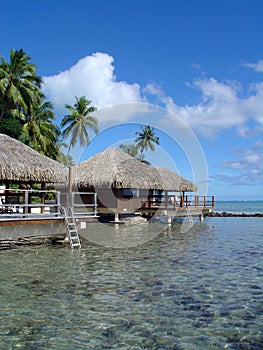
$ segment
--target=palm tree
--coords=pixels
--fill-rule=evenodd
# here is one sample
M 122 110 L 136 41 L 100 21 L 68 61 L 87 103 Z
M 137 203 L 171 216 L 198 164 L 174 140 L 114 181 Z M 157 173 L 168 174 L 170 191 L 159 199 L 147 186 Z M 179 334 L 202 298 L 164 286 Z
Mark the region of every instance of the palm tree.
M 7 109 L 12 109 L 16 108 L 26 114 L 30 114 L 32 112 L 34 105 L 39 102 L 40 92 L 41 77 L 37 76 L 36 71 L 36 66 L 28 60 L 32 59 L 21 49 L 16 51 L 11 48 L 10 55 L 10 61 L 9 63 L 4 60 L 2 56 L 0 56 L 0 96 L 2 100 L 0 115 L 0 121 L 3 117 L 4 113 Z
M 58 128 L 53 122 L 54 119 L 53 106 L 50 102 L 41 100 L 41 103 L 33 108 L 32 114 L 25 117 L 24 124 L 22 128 L 22 134 L 20 140 L 27 144 L 39 152 L 43 154 L 52 158 L 56 158 L 57 154 L 57 145 L 59 134 L 60 133 Z
M 139 152 L 139 148 L 136 145 L 132 144 L 120 144 L 119 147 L 121 150 L 133 157 L 141 161 L 145 160 L 144 159 L 144 154 L 142 153 L 137 153 Z
M 88 129 L 91 129 L 97 134 L 99 131 L 97 118 L 94 117 L 90 114 L 96 111 L 96 107 L 90 106 L 91 102 L 84 96 L 83 96 L 79 98 L 75 96 L 76 102 L 73 106 L 66 104 L 65 106 L 70 112 L 70 114 L 66 115 L 63 119 L 61 123 L 61 128 L 65 128 L 62 133 L 64 138 L 71 137 L 69 144 L 68 151 L 68 157 L 72 146 L 73 148 L 78 141 L 82 147 L 83 146 L 88 145 L 90 141 Z
M 60 133 L 57 141 L 55 147 L 56 158 L 55 159 L 59 162 L 64 165 L 73 166 L 74 164 L 73 158 L 70 156 L 65 155 L 65 154 L 63 151 L 63 150 L 68 148 L 68 145 L 64 142 L 63 141 L 62 137 L 61 139 L 62 134 Z
M 145 149 L 147 151 L 149 147 L 153 152 L 155 150 L 154 143 L 158 145 L 159 145 L 159 137 L 155 136 L 155 133 L 154 128 L 153 128 L 148 125 L 145 125 L 147 126 L 140 128 L 143 130 L 140 132 L 136 132 L 136 133 L 138 136 L 135 140 L 136 145 L 140 150 L 142 154 Z

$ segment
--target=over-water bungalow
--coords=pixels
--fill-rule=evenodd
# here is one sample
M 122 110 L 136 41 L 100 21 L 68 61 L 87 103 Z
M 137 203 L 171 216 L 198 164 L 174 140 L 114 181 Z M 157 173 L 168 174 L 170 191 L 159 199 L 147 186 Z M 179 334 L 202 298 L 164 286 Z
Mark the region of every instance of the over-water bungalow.
M 72 193 L 80 193 L 74 199 L 74 205 L 84 206 L 86 193 L 97 193 L 97 210 L 100 216 L 107 214 L 115 214 L 115 220 L 119 220 L 119 214 L 140 213 L 149 217 L 159 213 L 170 217 L 186 215 L 186 211 L 190 210 L 201 215 L 210 210 L 214 206 L 214 201 L 212 197 L 188 195 L 197 190 L 197 186 L 192 182 L 178 175 L 177 173 L 167 169 L 148 165 L 130 156 L 126 153 L 116 148 L 112 147 L 72 167 Z
M 66 232 L 65 217 L 61 211 L 62 205 L 67 205 L 69 195 L 65 193 L 68 185 L 68 168 L 58 162 L 47 157 L 34 150 L 21 142 L 6 135 L 0 133 L 0 236 L 0 240 L 15 239 L 21 237 L 38 236 L 50 234 L 63 234 Z
M 59 235 L 57 234 L 68 235 L 72 249 L 76 246 L 80 247 L 80 242 L 74 243 L 78 236 L 73 236 L 78 228 L 86 228 L 86 221 L 93 221 L 105 215 L 113 215 L 117 223 L 121 214 L 138 214 L 147 216 L 148 218 L 158 214 L 169 217 L 189 215 L 189 211 L 196 215 L 202 215 L 214 206 L 214 197 L 198 196 L 192 194 L 198 189 L 195 184 L 168 169 L 160 168 L 148 165 L 130 156 L 117 148 L 110 148 L 70 168 L 37 152 L 28 146 L 6 135 L 0 134 L 0 240 L 9 240 L 33 236 Z

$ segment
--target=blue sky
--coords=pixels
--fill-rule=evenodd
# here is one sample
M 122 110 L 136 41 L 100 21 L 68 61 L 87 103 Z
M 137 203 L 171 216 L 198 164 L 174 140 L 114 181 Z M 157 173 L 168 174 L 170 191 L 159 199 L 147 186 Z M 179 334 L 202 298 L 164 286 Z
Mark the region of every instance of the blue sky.
M 195 180 L 201 189 L 215 195 L 217 199 L 263 199 L 263 47 L 263 0 L 110 0 L 77 0 L 73 1 L 35 0 L 0 0 L 0 54 L 7 60 L 11 48 L 23 49 L 30 55 L 45 83 L 43 90 L 48 99 L 54 104 L 58 125 L 66 112 L 64 104 L 74 104 L 74 96 L 86 95 L 98 109 L 97 115 L 101 132 L 85 150 L 75 150 L 75 158 L 83 159 L 109 146 L 134 141 L 134 133 L 144 124 L 154 125 L 160 138 L 160 146 L 155 153 L 148 153 L 147 158 L 154 164 L 176 169 L 181 175 Z M 201 186 L 202 180 L 207 186 Z

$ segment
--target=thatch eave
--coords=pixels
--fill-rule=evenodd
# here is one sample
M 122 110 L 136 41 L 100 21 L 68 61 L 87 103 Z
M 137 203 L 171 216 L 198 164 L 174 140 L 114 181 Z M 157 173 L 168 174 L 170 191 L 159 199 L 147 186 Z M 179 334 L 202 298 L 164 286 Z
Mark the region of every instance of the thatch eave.
M 187 191 L 193 191 L 196 187 L 193 183 L 181 177 L 177 174 L 167 169 L 150 166 L 130 156 L 124 152 L 116 148 L 112 147 L 72 167 L 72 175 L 73 185 L 80 188 L 129 188 L 150 189 L 176 191 L 184 190 Z
M 192 182 L 181 176 L 177 173 L 176 172 L 166 168 L 158 167 L 154 167 L 158 173 L 161 179 L 162 187 L 163 190 L 179 192 L 183 191 L 188 192 L 193 192 L 197 191 L 197 186 Z
M 68 182 L 68 168 L 58 162 L 43 155 L 21 142 L 6 135 L 0 133 L 0 180 L 3 182 L 48 183 L 62 183 L 64 184 Z

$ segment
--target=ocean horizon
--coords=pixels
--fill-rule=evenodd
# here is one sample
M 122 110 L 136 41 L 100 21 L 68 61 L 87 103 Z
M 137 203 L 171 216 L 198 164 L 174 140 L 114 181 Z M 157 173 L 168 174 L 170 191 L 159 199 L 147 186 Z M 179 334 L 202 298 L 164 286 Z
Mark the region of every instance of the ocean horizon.
M 215 198 L 215 206 L 213 210 L 215 212 L 224 212 L 222 211 L 233 213 L 263 213 L 263 200 L 216 200 Z

